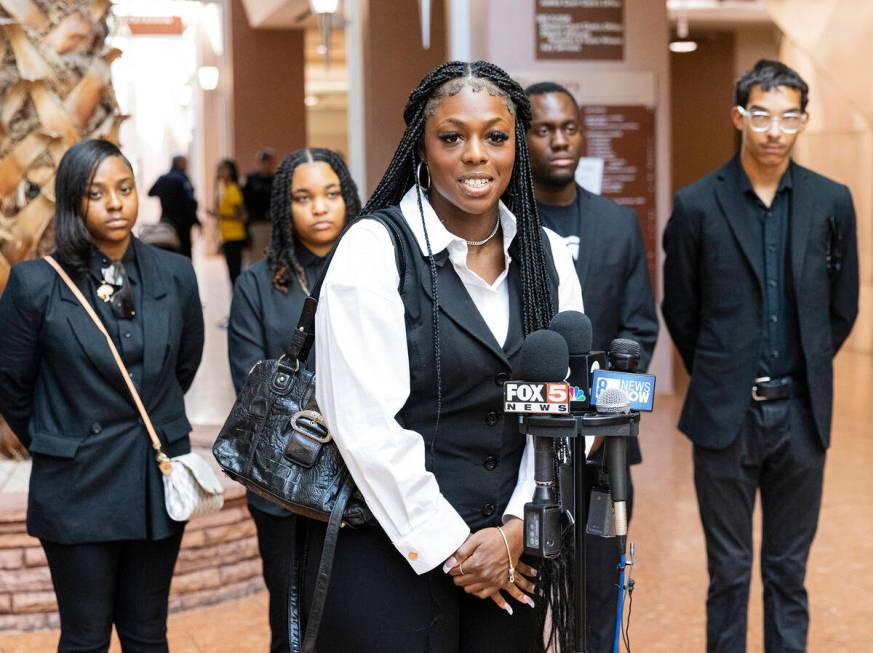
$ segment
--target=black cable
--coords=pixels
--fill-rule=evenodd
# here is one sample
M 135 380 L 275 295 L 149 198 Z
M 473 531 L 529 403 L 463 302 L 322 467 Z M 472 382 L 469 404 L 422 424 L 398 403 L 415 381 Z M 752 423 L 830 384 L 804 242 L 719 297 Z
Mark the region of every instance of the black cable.
M 628 608 L 626 620 L 622 619 L 622 635 L 627 653 L 631 653 L 630 639 L 629 630 L 632 611 L 633 593 L 635 583 L 632 578 L 628 583 L 628 587 L 627 591 L 628 595 Z

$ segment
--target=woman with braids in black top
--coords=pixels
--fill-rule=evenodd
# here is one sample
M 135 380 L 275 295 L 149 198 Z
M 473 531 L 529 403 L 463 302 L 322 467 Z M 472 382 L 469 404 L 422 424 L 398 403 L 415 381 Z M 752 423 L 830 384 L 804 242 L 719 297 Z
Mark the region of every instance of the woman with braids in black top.
M 339 154 L 324 148 L 308 148 L 295 151 L 283 160 L 274 178 L 271 197 L 272 239 L 267 258 L 256 263 L 240 275 L 235 286 L 229 319 L 228 336 L 229 357 L 234 386 L 237 392 L 241 389 L 252 366 L 259 360 L 278 358 L 288 346 L 305 299 L 320 275 L 327 254 L 349 220 L 357 216 L 361 208 L 357 188 Z M 294 552 L 295 519 L 291 514 L 250 492 L 248 496 L 249 508 L 256 525 L 265 581 L 269 591 L 269 613 L 272 653 L 288 651 L 288 614 L 287 599 L 289 566 Z
M 318 641 L 319 651 L 380 652 L 542 651 L 545 601 L 534 600 L 536 570 L 521 561 L 523 505 L 534 495 L 532 443 L 518 435 L 516 419 L 502 415 L 502 383 L 511 377 L 525 334 L 544 327 L 558 310 L 582 310 L 581 290 L 569 254 L 559 238 L 538 225 L 525 138 L 531 108 L 521 87 L 493 64 L 451 62 L 437 67 L 411 94 L 404 112 L 406 129 L 387 171 L 362 214 L 378 213 L 397 227 L 401 246 L 396 248 L 386 227 L 375 220 L 360 218 L 340 241 L 323 286 L 316 320 L 317 400 L 357 486 L 377 520 L 378 528 L 341 531 Z M 306 591 L 312 593 L 323 526 L 309 521 Z M 405 257 L 405 274 L 400 278 L 397 257 Z

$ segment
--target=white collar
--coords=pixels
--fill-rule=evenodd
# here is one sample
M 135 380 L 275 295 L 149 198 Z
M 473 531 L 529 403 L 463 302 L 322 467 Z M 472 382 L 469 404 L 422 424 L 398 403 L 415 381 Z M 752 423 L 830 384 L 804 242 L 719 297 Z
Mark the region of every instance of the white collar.
M 465 255 L 467 250 L 467 245 L 464 239 L 448 231 L 439 218 L 429 202 L 426 193 L 421 193 L 421 202 L 425 223 L 432 253 L 436 254 L 447 249 L 458 250 L 462 248 Z M 406 193 L 402 199 L 399 206 L 406 221 L 416 238 L 423 254 L 427 256 L 427 244 L 418 205 L 416 186 L 412 186 Z M 498 212 L 501 223 L 503 238 L 503 247 L 505 254 L 517 233 L 517 219 L 501 200 L 498 205 Z

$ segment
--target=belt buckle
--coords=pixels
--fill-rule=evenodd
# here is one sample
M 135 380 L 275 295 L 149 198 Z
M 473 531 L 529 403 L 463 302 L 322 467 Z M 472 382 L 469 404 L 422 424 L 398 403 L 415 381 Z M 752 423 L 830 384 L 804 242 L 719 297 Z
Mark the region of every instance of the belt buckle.
M 758 394 L 758 388 L 757 384 L 770 382 L 772 379 L 768 376 L 763 377 L 759 377 L 755 379 L 752 389 L 752 396 L 753 400 L 759 402 L 767 400 L 765 396 Z

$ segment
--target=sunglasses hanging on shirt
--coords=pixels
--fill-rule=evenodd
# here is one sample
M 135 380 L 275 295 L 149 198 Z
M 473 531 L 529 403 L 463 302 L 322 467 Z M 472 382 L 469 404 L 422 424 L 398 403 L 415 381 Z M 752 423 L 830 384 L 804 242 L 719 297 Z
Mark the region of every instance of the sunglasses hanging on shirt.
M 121 261 L 114 261 L 107 267 L 101 267 L 102 282 L 97 289 L 97 295 L 103 301 L 109 303 L 115 317 L 121 319 L 132 319 L 136 314 L 130 285 L 127 280 L 127 273 Z

